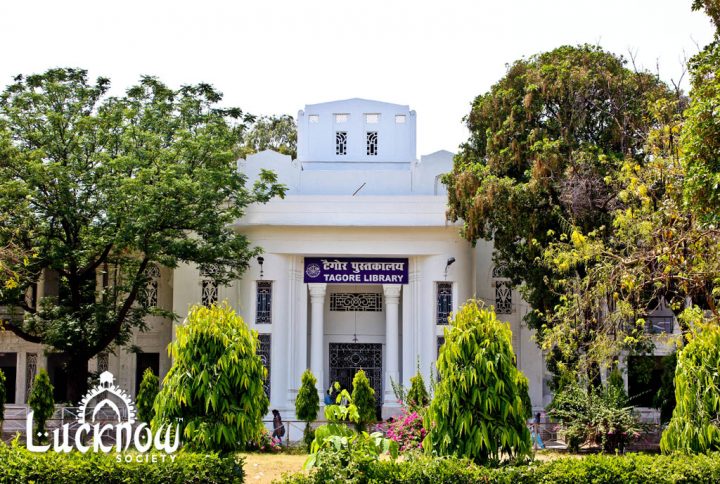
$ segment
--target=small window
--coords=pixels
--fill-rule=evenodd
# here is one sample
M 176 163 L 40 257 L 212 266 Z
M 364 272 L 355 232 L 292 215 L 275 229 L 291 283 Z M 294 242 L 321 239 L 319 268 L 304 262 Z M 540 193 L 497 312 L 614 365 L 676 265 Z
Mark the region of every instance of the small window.
M 371 132 L 367 132 L 366 137 L 366 151 L 368 156 L 377 156 L 378 152 L 378 134 L 375 130 Z
M 451 282 L 436 282 L 436 324 L 441 325 L 448 325 L 448 319 L 452 311 L 453 297 L 453 290 Z
M 501 264 L 494 267 L 492 271 L 492 276 L 494 280 L 495 292 L 495 310 L 496 314 L 512 314 L 512 287 L 511 283 L 508 279 L 508 269 L 506 265 Z
M 256 324 L 272 324 L 272 314 L 271 310 L 272 306 L 272 282 L 268 281 L 257 281 L 256 304 Z
M 315 114 L 308 115 L 309 123 L 314 124 L 320 123 L 319 122 L 319 115 Z
M 371 114 L 367 114 L 365 115 L 367 124 L 378 124 L 380 115 L 378 114 L 373 113 Z
M 347 132 L 343 131 L 337 131 L 336 134 L 336 155 L 347 155 Z
M 256 353 L 259 355 L 263 365 L 267 371 L 266 377 L 263 381 L 263 386 L 268 399 L 270 398 L 271 367 L 271 334 L 258 334 L 258 345 Z
M 341 114 L 335 114 L 335 122 L 338 123 L 345 123 L 348 121 L 349 117 L 349 115 L 344 113 L 339 113 Z
M 145 274 L 148 280 L 145 287 L 144 302 L 147 307 L 157 307 L 158 301 L 158 292 L 160 276 L 160 271 L 158 267 L 153 264 L 146 269 Z
M 406 122 L 406 115 L 396 115 L 395 118 L 395 123 L 398 124 L 405 124 Z

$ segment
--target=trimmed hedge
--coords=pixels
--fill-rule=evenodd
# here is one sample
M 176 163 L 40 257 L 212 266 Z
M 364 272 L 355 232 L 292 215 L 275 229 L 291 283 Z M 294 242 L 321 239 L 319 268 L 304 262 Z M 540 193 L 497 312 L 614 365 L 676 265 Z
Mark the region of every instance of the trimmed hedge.
M 103 454 L 90 452 L 83 454 L 76 452 L 65 454 L 50 451 L 46 453 L 32 453 L 19 446 L 10 446 L 0 443 L 0 483 L 36 482 L 49 483 L 65 483 L 70 484 L 100 482 L 104 484 L 127 483 L 242 483 L 244 479 L 243 463 L 242 458 L 181 452 L 177 454 L 173 463 L 168 456 L 163 463 L 157 453 L 158 462 L 118 462 L 116 456 L 132 455 L 134 457 L 138 454 Z
M 430 484 L 519 483 L 555 483 L 559 484 L 610 483 L 626 484 L 645 483 L 709 483 L 720 482 L 720 453 L 705 455 L 663 455 L 629 454 L 624 456 L 592 455 L 580 458 L 567 457 L 545 462 L 535 462 L 531 464 L 493 468 L 480 467 L 467 460 L 451 458 L 421 458 L 417 460 L 398 462 L 384 460 L 370 464 L 366 476 L 358 476 L 357 482 L 364 483 Z M 296 474 L 287 478 L 285 482 L 297 484 L 314 483 L 313 475 L 307 476 Z

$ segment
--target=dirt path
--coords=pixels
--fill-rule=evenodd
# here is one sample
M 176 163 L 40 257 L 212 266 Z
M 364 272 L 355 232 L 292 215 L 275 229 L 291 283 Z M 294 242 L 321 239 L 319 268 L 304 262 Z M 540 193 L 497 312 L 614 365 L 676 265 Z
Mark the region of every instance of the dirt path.
M 269 484 L 278 479 L 286 472 L 296 472 L 301 470 L 304 463 L 308 455 L 272 454 L 249 453 L 240 455 L 245 458 L 244 468 L 246 475 L 245 483 L 250 484 Z

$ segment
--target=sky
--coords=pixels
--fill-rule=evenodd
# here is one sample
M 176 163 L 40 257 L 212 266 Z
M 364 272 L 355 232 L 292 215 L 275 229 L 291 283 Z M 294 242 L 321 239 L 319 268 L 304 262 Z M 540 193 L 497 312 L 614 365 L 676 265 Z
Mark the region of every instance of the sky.
M 418 155 L 444 149 L 455 151 L 468 135 L 462 121 L 475 97 L 484 93 L 505 74 L 507 63 L 566 44 L 591 43 L 626 57 L 632 51 L 637 66 L 659 73 L 663 81 L 680 81 L 685 60 L 711 41 L 713 29 L 704 13 L 691 11 L 692 0 L 432 0 L 369 0 L 357 1 L 335 0 L 196 1 L 134 0 L 0 0 L 0 88 L 10 83 L 16 74 L 38 73 L 52 67 L 82 67 L 93 77 L 104 76 L 111 78 L 115 94 L 120 94 L 143 75 L 153 75 L 172 86 L 208 81 L 225 94 L 223 103 L 257 115 L 286 114 L 294 115 L 307 104 L 357 97 L 408 105 L 417 112 Z M 687 88 L 687 74 L 682 83 Z

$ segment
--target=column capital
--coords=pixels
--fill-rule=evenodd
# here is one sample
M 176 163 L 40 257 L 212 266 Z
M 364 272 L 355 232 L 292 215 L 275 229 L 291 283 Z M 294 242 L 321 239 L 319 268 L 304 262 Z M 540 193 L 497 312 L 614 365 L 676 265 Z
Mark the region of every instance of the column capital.
M 402 288 L 402 285 L 396 284 L 383 284 L 383 291 L 386 303 L 395 303 L 395 304 L 399 303 L 399 300 Z
M 309 283 L 308 286 L 311 298 L 313 300 L 323 301 L 325 297 L 327 284 L 325 283 Z

